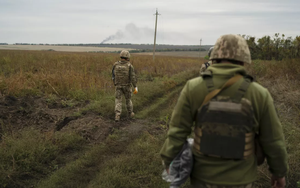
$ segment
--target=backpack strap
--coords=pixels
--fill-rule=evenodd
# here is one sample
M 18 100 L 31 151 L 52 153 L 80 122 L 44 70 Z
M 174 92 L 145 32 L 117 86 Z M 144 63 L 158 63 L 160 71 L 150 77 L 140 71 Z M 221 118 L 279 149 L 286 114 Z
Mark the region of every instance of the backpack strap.
M 242 75 L 238 74 L 228 80 L 220 89 L 216 89 L 212 91 L 208 94 L 206 96 L 201 106 L 200 107 L 200 108 L 214 97 L 218 94 L 224 89 L 228 88 L 229 87 L 235 83 L 243 77 Z
M 244 79 L 239 88 L 232 99 L 233 102 L 238 103 L 239 103 L 245 94 L 248 88 L 253 80 L 253 77 L 252 77 L 248 75 L 247 74 L 244 78 Z
M 206 82 L 209 92 L 205 97 L 201 105 L 198 109 L 201 109 L 203 105 L 207 103 L 208 102 L 219 93 L 224 89 L 228 88 L 236 82 L 243 77 L 242 75 L 238 74 L 231 78 L 219 89 L 217 89 L 213 90 L 213 86 L 212 78 L 211 73 L 210 71 L 206 71 L 206 72 L 202 73 L 202 76 Z M 209 81 L 211 81 L 206 79 L 211 79 L 212 87 L 212 88 L 209 88 L 210 85 Z M 194 116 L 194 120 L 198 119 L 197 118 L 197 112 Z M 208 73 L 207 72 L 210 72 L 210 76 L 208 76 L 204 73 Z M 207 74 L 209 75 L 209 73 Z
M 211 71 L 206 71 L 202 73 L 201 74 L 202 78 L 205 80 L 208 91 L 209 92 L 213 91 L 214 87 L 213 78 L 212 80 L 212 75 Z

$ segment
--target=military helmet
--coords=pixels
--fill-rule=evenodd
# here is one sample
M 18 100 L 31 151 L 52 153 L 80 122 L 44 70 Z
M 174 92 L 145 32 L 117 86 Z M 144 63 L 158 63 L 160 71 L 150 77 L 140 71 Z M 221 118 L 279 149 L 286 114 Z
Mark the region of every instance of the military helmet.
M 219 60 L 217 59 L 233 60 L 238 61 L 246 63 L 251 64 L 251 56 L 249 48 L 245 39 L 238 35 L 228 34 L 229 35 L 224 35 L 219 38 L 215 44 L 212 52 L 210 58 L 210 60 Z
M 214 48 L 215 47 L 211 47 L 208 52 L 208 57 L 212 56 L 211 55 L 211 53 Z
M 129 51 L 125 50 L 122 50 L 120 54 L 120 58 L 129 59 L 130 59 L 130 55 Z

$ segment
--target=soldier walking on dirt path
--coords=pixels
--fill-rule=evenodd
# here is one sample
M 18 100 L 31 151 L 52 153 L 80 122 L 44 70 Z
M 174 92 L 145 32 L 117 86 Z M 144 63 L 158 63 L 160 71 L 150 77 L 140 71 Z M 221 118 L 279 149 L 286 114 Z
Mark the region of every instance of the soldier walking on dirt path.
M 200 70 L 200 76 L 201 74 L 201 73 L 205 72 L 208 67 L 212 65 L 212 61 L 210 60 L 209 61 L 202 64 Z M 209 50 L 208 55 L 209 59 L 211 55 L 211 53 L 214 47 L 211 47 Z
M 132 95 L 132 85 L 134 88 L 134 94 L 138 93 L 138 89 L 136 85 L 137 83 L 133 65 L 130 62 L 130 54 L 127 50 L 123 50 L 120 54 L 121 61 L 115 62 L 112 69 L 112 79 L 114 83 L 115 87 L 115 120 L 116 122 L 120 121 L 120 117 L 122 110 L 122 96 L 124 95 L 125 97 L 127 110 L 129 118 L 133 118 L 134 117 L 133 106 L 131 99 Z
M 246 41 L 240 35 L 223 35 L 217 41 L 211 54 L 210 58 L 213 64 L 201 76 L 188 81 L 182 90 L 172 115 L 169 125 L 168 135 L 160 153 L 168 173 L 173 160 L 181 150 L 191 132 L 194 125 L 194 141 L 192 150 L 193 156 L 193 164 L 190 176 L 192 188 L 253 188 L 257 177 L 257 165 L 261 164 L 266 159 L 270 172 L 272 175 L 270 182 L 272 188 L 284 188 L 286 185 L 285 177 L 288 171 L 288 167 L 287 154 L 282 126 L 275 109 L 272 97 L 268 90 L 256 82 L 254 82 L 252 77 L 246 74 L 244 63 L 251 64 L 251 55 Z

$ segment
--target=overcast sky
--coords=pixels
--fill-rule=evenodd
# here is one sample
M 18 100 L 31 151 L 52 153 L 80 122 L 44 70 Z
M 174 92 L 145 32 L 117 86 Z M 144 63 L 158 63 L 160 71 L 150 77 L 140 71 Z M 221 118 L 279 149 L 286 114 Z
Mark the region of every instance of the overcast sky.
M 300 34 L 300 0 L 128 0 L 124 1 L 120 0 L 0 0 L 0 43 L 73 43 L 132 43 L 153 44 L 154 40 L 155 16 L 156 7 L 159 13 L 157 28 L 157 44 L 173 44 L 196 45 L 200 44 L 200 38 L 202 38 L 202 44 L 214 44 L 216 40 L 220 35 L 227 34 L 244 34 L 259 37 L 266 35 L 274 36 L 275 33 L 279 33 L 294 37 Z

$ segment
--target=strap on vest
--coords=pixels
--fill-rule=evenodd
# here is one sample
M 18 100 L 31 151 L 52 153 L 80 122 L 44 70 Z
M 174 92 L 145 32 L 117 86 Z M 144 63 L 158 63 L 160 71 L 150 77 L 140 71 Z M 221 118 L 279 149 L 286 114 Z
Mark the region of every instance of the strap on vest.
M 206 71 L 201 74 L 201 75 L 203 78 L 205 80 L 208 91 L 209 92 L 213 91 L 214 87 L 213 78 L 212 80 L 212 75 L 211 71 Z
M 233 98 L 232 97 L 233 102 L 237 103 L 241 101 L 242 98 L 246 92 L 252 81 L 251 78 L 246 77 L 235 94 Z
M 210 71 L 207 71 L 203 73 L 202 74 L 203 79 L 207 82 L 206 83 L 209 93 L 206 96 L 204 100 L 199 109 L 205 104 L 208 102 L 220 92 L 224 89 L 228 88 L 240 79 L 243 78 L 241 77 L 243 76 L 238 74 L 231 78 L 219 89 L 217 89 L 213 90 L 214 86 L 213 84 L 212 75 Z M 194 117 L 195 121 L 196 120 L 197 114 L 197 112 Z
M 201 106 L 200 107 L 200 108 L 214 97 L 224 89 L 228 88 L 229 87 L 235 83 L 244 76 L 241 76 L 243 75 L 238 74 L 228 80 L 220 89 L 216 89 L 212 91 L 208 94 L 206 96 Z

